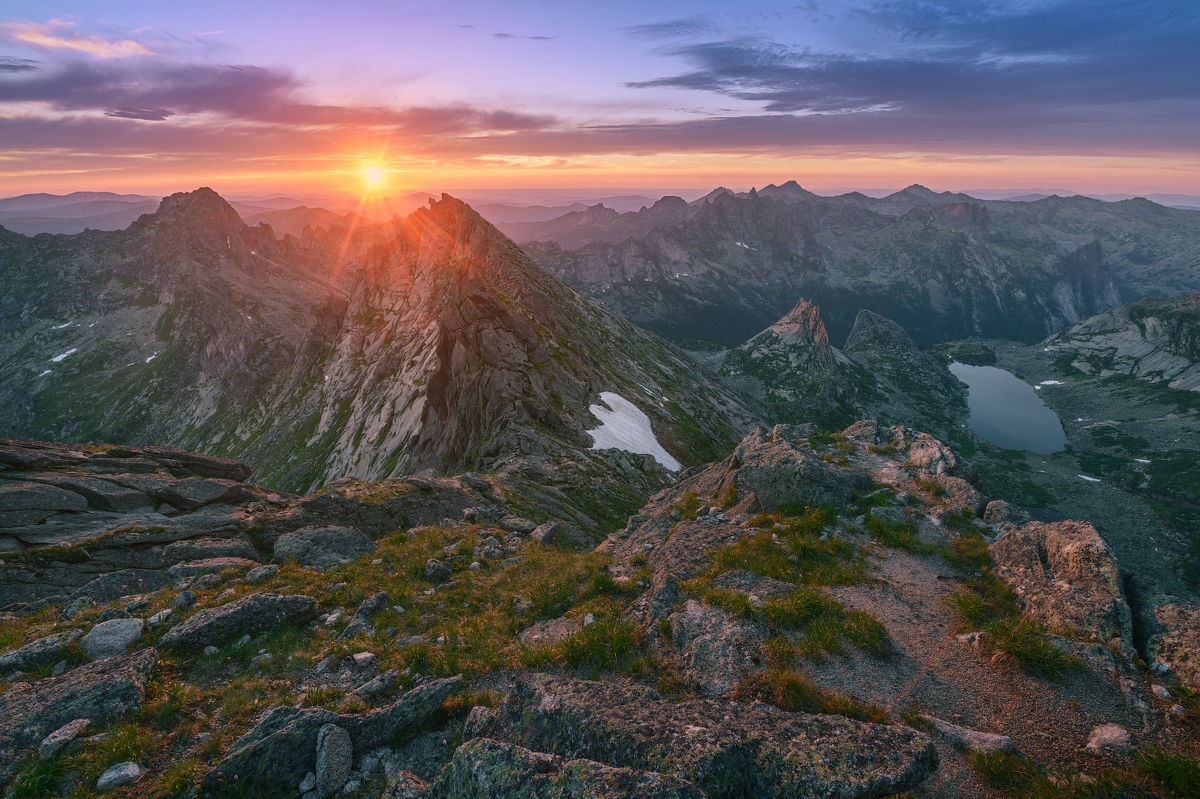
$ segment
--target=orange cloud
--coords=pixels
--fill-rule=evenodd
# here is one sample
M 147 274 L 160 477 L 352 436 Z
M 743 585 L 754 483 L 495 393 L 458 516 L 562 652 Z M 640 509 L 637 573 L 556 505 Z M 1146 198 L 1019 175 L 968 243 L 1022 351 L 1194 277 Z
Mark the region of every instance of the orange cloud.
M 86 37 L 75 35 L 70 31 L 70 24 L 61 20 L 52 20 L 43 25 L 25 22 L 13 22 L 0 24 L 0 30 L 4 36 L 26 44 L 49 49 L 62 49 L 78 51 L 100 58 L 118 58 L 153 55 L 154 53 L 141 44 L 130 39 L 113 41 L 94 36 Z

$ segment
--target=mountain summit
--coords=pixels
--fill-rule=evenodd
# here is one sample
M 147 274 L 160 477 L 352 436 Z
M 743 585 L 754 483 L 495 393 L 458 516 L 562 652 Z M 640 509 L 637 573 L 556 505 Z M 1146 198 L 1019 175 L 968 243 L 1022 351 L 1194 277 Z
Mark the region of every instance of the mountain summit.
M 15 290 L 7 300 L 3 330 L 0 350 L 17 354 L 2 366 L 5 430 L 42 437 L 169 443 L 245 459 L 262 479 L 286 488 L 312 488 L 340 475 L 372 479 L 429 469 L 439 473 L 550 464 L 558 479 L 577 486 L 581 474 L 622 472 L 643 493 L 667 479 L 649 456 L 595 451 L 589 431 L 602 425 L 590 408 L 607 391 L 632 405 L 673 462 L 695 463 L 718 455 L 753 417 L 716 380 L 679 351 L 585 299 L 539 267 L 465 203 L 447 196 L 386 225 L 279 240 L 267 226 L 246 227 L 219 194 L 204 188 L 170 197 L 125 231 L 33 240 L 12 236 L 0 250 L 0 271 Z

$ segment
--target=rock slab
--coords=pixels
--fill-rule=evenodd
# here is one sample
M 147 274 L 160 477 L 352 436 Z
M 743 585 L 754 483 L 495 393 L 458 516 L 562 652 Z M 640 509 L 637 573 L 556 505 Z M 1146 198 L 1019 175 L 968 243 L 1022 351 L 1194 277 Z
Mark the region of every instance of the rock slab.
M 316 601 L 307 596 L 260 593 L 248 596 L 220 606 L 199 611 L 186 621 L 171 628 L 160 640 L 159 645 L 165 648 L 180 650 L 200 650 L 207 646 L 245 635 L 253 635 L 282 626 L 303 624 L 315 619 L 317 615 Z
M 51 733 L 78 719 L 87 719 L 97 725 L 104 725 L 127 716 L 140 708 L 145 698 L 145 688 L 158 657 L 155 649 L 145 649 L 132 654 L 93 662 L 61 676 L 30 683 L 16 683 L 0 696 L 0 751 L 29 749 L 36 746 Z M 15 764 L 15 758 L 0 756 L 0 782 L 12 775 L 8 772 Z
M 495 714 L 481 725 L 480 735 L 515 743 L 535 751 L 676 775 L 693 783 L 709 797 L 874 797 L 905 791 L 922 781 L 937 766 L 936 750 L 927 735 L 911 729 L 854 721 L 843 717 L 811 715 L 709 699 L 673 703 L 662 699 L 654 690 L 625 681 L 589 682 L 545 675 L 521 676 Z
M 91 660 L 99 660 L 124 654 L 134 645 L 145 629 L 145 621 L 137 618 L 116 618 L 96 624 L 80 641 L 80 647 Z
M 687 781 L 674 776 L 608 765 L 581 759 L 572 760 L 549 754 L 534 752 L 522 747 L 481 737 L 459 746 L 451 761 L 430 786 L 428 799 L 492 799 L 499 796 L 508 799 L 601 799 L 621 797 L 628 799 L 703 799 L 704 793 Z
M 364 714 L 341 715 L 321 708 L 298 709 L 286 706 L 274 708 L 249 732 L 233 744 L 228 754 L 206 776 L 201 788 L 201 796 L 220 797 L 235 782 L 248 795 L 269 794 L 282 785 L 298 785 L 308 772 L 317 772 L 317 742 L 321 729 L 327 725 L 336 725 L 348 734 L 353 752 L 364 754 L 389 743 L 392 738 L 424 722 L 459 684 L 459 676 L 435 681 L 413 688 L 388 708 Z

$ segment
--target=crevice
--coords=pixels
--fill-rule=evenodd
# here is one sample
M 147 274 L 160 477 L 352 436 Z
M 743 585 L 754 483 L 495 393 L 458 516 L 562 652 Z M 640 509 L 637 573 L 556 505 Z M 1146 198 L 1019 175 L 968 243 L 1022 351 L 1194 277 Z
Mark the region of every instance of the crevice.
M 1150 650 L 1151 641 L 1158 633 L 1158 624 L 1153 614 L 1153 608 L 1147 601 L 1144 590 L 1139 586 L 1137 577 L 1131 573 L 1122 571 L 1121 576 L 1122 589 L 1131 612 L 1131 632 L 1133 646 L 1138 655 L 1144 662 L 1149 663 L 1153 660 L 1153 654 Z

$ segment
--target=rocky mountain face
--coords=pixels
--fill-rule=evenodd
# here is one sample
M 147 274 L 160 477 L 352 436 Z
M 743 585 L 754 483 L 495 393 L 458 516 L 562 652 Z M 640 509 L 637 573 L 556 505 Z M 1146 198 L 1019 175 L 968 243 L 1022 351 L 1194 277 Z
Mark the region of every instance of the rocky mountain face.
M 1088 374 L 1106 375 L 1129 375 L 1183 390 L 1200 390 L 1200 295 L 1195 293 L 1163 299 L 1147 300 L 1119 307 L 1082 321 L 1048 338 L 1044 343 L 1045 350 L 1060 356 L 1074 368 Z
M 946 366 L 921 350 L 898 324 L 870 311 L 860 310 L 843 349 L 832 347 L 818 307 L 803 298 L 785 316 L 749 341 L 724 353 L 720 369 L 732 383 L 762 403 L 769 417 L 787 423 L 816 423 L 834 430 L 862 417 L 888 423 L 903 423 L 940 431 L 952 429 L 966 418 L 966 388 L 947 371 Z
M 2 235 L 0 265 L 10 289 L 0 301 L 0 379 L 5 431 L 42 437 L 170 443 L 245 459 L 265 481 L 282 488 L 309 488 L 341 475 L 371 479 L 429 469 L 439 473 L 472 469 L 526 469 L 544 485 L 562 483 L 584 493 L 587 474 L 617 474 L 626 496 L 662 485 L 667 473 L 646 456 L 590 450 L 599 420 L 588 408 L 604 391 L 617 395 L 644 417 L 647 434 L 684 462 L 697 462 L 718 453 L 753 414 L 685 355 L 585 299 L 537 267 L 501 234 L 461 202 L 448 197 L 386 226 L 321 229 L 279 240 L 267 226 L 247 227 L 218 195 L 203 189 L 173 196 L 126 231 L 65 237 Z
M 981 335 L 1033 342 L 1087 316 L 1131 300 L 1200 289 L 1199 214 L 1139 200 L 1107 203 L 1080 197 L 1050 197 L 1033 202 L 984 201 L 916 186 L 878 200 L 855 193 L 829 198 L 815 196 L 792 183 L 743 194 L 719 190 L 690 207 L 690 216 L 620 240 L 615 235 L 583 244 L 546 222 L 544 231 L 525 231 L 525 248 L 540 264 L 598 301 L 667 338 L 737 345 L 773 323 L 801 296 L 819 305 L 835 342 L 847 334 L 859 309 L 866 308 L 896 321 L 920 343 Z M 620 231 L 624 215 L 604 221 L 604 230 Z
M 724 459 L 687 471 L 591 552 L 557 518 L 540 525 L 516 512 L 531 499 L 495 475 L 345 482 L 312 496 L 284 495 L 249 483 L 244 463 L 162 447 L 85 447 L 11 439 L 0 441 L 0 491 L 9 509 L 18 495 L 24 526 L 58 531 L 35 539 L 6 516 L 0 540 L 25 548 L 0 558 L 0 786 L 16 793 L 152 796 L 566 797 L 886 797 L 979 797 L 1049 795 L 1061 786 L 1111 786 L 1115 794 L 1177 797 L 1200 777 L 1199 687 L 1192 656 L 1200 635 L 1200 607 L 1182 598 L 1149 606 L 1124 591 L 1119 564 L 1091 524 L 1030 522 L 1024 511 L 984 496 L 970 481 L 971 468 L 938 440 L 908 428 L 859 422 L 832 437 L 798 425 L 753 432 Z

